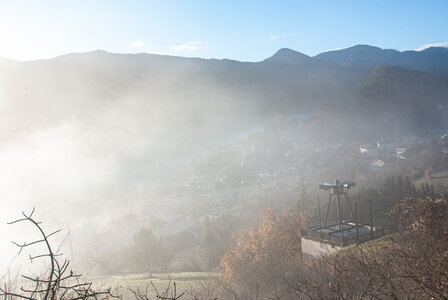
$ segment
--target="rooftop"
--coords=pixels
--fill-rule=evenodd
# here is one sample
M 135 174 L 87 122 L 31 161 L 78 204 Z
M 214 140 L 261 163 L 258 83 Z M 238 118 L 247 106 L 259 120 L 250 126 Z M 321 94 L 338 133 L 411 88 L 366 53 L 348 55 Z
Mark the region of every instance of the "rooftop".
M 301 234 L 302 238 L 313 240 L 318 242 L 322 242 L 337 246 L 344 247 L 358 242 L 362 242 L 378 238 L 383 235 L 383 230 L 378 227 L 365 224 L 357 224 L 352 221 L 343 221 L 340 226 L 338 222 L 331 222 L 324 226 L 316 226 L 301 230 Z

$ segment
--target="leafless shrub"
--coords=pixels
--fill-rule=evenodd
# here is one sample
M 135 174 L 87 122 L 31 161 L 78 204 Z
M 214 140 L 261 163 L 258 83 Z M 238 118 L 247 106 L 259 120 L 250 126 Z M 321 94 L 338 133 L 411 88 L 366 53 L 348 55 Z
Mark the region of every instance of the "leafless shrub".
M 42 238 L 31 242 L 18 243 L 13 242 L 19 249 L 19 254 L 26 248 L 43 243 L 46 249 L 45 253 L 28 257 L 31 261 L 39 259 L 45 259 L 49 260 L 49 266 L 47 272 L 42 276 L 32 276 L 22 275 L 23 279 L 28 283 L 30 287 L 26 287 L 22 286 L 19 291 L 11 290 L 6 284 L 0 287 L 0 295 L 7 299 L 51 300 L 60 299 L 68 299 L 72 300 L 79 299 L 101 299 L 120 298 L 112 294 L 110 289 L 103 291 L 96 291 L 92 289 L 92 282 L 81 281 L 81 275 L 75 273 L 69 269 L 69 260 L 66 259 L 60 260 L 61 254 L 58 250 L 54 251 L 49 240 L 51 237 L 60 232 L 60 229 L 49 234 L 45 233 L 40 223 L 33 218 L 34 210 L 28 215 L 22 212 L 23 218 L 13 221 L 7 224 L 13 224 L 23 222 L 31 223 L 39 233 Z
M 168 283 L 168 284 L 164 291 L 160 292 L 158 290 L 151 280 L 150 283 L 152 287 L 156 294 L 155 296 L 157 299 L 166 300 L 176 300 L 181 298 L 185 293 L 185 292 L 180 293 L 182 294 L 177 294 L 177 290 L 176 283 L 174 282 L 172 283 L 170 279 Z M 130 289 L 131 293 L 134 295 L 137 300 L 149 300 L 148 292 L 149 286 L 148 284 L 145 289 L 144 293 L 139 290 L 141 289 L 137 289 L 137 291 Z

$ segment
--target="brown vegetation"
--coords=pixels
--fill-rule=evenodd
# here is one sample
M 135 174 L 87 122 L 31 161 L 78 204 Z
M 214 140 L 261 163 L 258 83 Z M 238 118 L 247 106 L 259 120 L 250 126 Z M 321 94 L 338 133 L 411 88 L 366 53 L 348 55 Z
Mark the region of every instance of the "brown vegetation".
M 296 217 L 288 212 L 280 216 L 273 210 L 264 211 L 258 226 L 239 233 L 233 245 L 223 258 L 221 276 L 212 280 L 200 290 L 193 294 L 195 299 L 217 298 L 222 299 L 448 299 L 448 199 L 414 198 L 405 198 L 394 206 L 390 213 L 390 217 L 394 222 L 395 233 L 381 239 L 348 247 L 335 254 L 300 263 L 300 240 L 296 230 L 299 226 Z
M 396 205 L 392 213 L 394 217 L 398 231 L 392 235 L 381 240 L 372 242 L 346 249 L 334 255 L 313 261 L 305 266 L 302 271 L 291 275 L 288 280 L 290 287 L 303 296 L 310 299 L 447 299 L 448 295 L 448 219 L 448 201 L 444 199 L 417 199 L 407 198 Z
M 263 210 L 258 225 L 239 232 L 235 237 L 232 245 L 222 258 L 220 275 L 199 287 L 190 291 L 178 293 L 174 285 L 169 286 L 165 292 L 156 292 L 157 299 L 177 299 L 183 296 L 187 299 L 439 299 L 448 299 L 448 199 L 416 198 L 409 197 L 398 202 L 390 212 L 390 217 L 394 222 L 395 233 L 381 239 L 348 247 L 334 254 L 302 263 L 301 258 L 299 230 L 301 226 L 298 216 L 289 211 L 279 214 L 273 209 Z M 48 273 L 43 277 L 23 277 L 35 285 L 32 289 L 23 288 L 19 291 L 0 290 L 5 299 L 87 299 L 97 297 L 112 297 L 111 291 L 98 292 L 92 291 L 90 283 L 79 281 L 79 276 L 68 272 L 68 261 L 59 264 L 57 253 L 52 252 L 48 238 L 54 234 L 45 234 L 42 230 L 39 222 L 24 214 L 24 218 L 14 222 L 29 221 L 41 231 L 43 239 L 32 243 L 16 244 L 22 249 L 40 242 L 47 245 L 48 253 L 36 256 L 31 259 L 48 258 L 50 262 Z M 131 291 L 136 299 L 149 299 L 147 290 L 141 291 Z M 401 180 L 389 180 L 389 184 L 396 184 Z M 403 186 L 408 186 L 404 180 Z
M 293 267 L 299 265 L 301 258 L 301 248 L 299 232 L 300 226 L 298 217 L 288 210 L 282 214 L 278 214 L 275 209 L 266 209 L 261 214 L 258 226 L 250 228 L 239 232 L 236 236 L 233 244 L 223 257 L 221 261 L 221 277 L 222 283 L 225 288 L 233 293 L 243 295 L 262 295 L 272 292 L 282 280 L 282 274 Z

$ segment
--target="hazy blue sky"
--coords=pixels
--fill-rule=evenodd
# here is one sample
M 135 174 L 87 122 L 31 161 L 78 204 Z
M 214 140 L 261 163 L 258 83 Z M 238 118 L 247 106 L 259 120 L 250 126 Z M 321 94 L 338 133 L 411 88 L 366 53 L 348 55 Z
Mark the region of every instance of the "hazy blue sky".
M 261 60 L 271 55 L 280 48 L 287 47 L 311 55 L 332 49 L 343 48 L 357 44 L 367 44 L 396 49 L 415 49 L 427 44 L 438 43 L 448 44 L 448 1 L 420 1 L 400 0 L 378 1 L 371 0 L 283 1 L 232 1 L 192 0 L 178 1 L 162 0 L 158 1 L 142 0 L 103 1 L 0 0 L 0 56 L 20 60 L 47 58 L 71 52 L 83 52 L 100 49 L 112 52 L 129 53 L 144 52 L 210 58 L 227 58 L 251 61 Z

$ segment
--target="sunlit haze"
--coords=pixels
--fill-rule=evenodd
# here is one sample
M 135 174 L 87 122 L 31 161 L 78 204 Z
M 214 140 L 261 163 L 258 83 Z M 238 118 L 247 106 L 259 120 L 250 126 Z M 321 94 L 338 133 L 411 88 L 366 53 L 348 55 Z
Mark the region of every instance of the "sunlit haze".
M 445 299 L 448 294 L 448 39 L 448 1 L 373 1 L 355 0 L 239 1 L 173 0 L 94 1 L 0 0 L 0 265 L 0 298 L 10 299 L 94 299 L 109 299 L 120 296 L 124 299 L 233 299 Z

